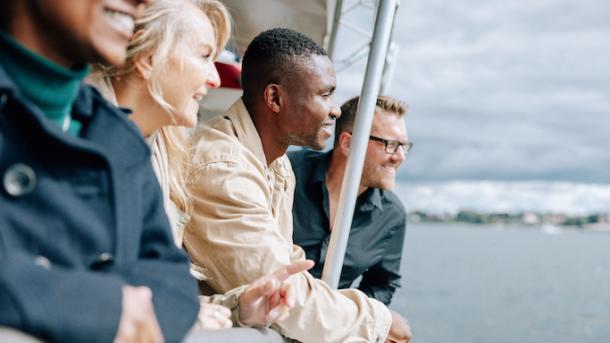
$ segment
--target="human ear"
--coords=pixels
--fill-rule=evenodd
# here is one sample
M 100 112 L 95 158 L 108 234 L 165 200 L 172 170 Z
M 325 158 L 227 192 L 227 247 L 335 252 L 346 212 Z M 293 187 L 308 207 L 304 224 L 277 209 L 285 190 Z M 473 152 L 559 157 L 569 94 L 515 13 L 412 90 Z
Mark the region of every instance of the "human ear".
M 349 133 L 344 131 L 340 134 L 339 139 L 339 146 L 340 152 L 347 156 L 349 155 L 349 150 L 351 145 L 351 141 L 352 135 Z
M 143 55 L 135 59 L 135 68 L 140 76 L 145 80 L 149 80 L 153 69 L 152 55 L 148 54 L 143 54 Z
M 283 101 L 281 93 L 280 86 L 276 84 L 270 84 L 265 87 L 264 94 L 264 100 L 267 107 L 274 113 L 279 113 L 282 107 Z

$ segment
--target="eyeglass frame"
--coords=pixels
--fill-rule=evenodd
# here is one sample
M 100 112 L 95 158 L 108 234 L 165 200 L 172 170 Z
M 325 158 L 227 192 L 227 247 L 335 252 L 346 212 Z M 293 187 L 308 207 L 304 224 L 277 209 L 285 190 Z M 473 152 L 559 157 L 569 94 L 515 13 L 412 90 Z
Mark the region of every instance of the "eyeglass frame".
M 396 140 L 389 140 L 379 137 L 372 135 L 368 136 L 369 140 L 371 140 L 379 142 L 384 143 L 384 149 L 387 154 L 393 154 L 397 153 L 399 148 L 402 148 L 404 155 L 408 154 L 412 148 L 414 142 L 408 141 L 403 142 Z M 397 144 L 393 151 L 388 151 L 388 147 L 392 144 Z M 353 135 L 351 131 L 345 131 L 351 135 Z

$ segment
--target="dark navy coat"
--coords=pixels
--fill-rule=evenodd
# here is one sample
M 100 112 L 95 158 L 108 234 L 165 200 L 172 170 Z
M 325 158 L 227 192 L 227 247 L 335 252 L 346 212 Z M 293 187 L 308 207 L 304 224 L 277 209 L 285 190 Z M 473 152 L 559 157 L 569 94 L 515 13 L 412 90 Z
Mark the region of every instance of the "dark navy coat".
M 83 85 L 73 108 L 73 117 L 84 123 L 80 138 L 68 135 L 47 121 L 42 112 L 22 95 L 0 65 L 0 326 L 13 327 L 46 340 L 62 342 L 112 342 L 116 334 L 121 313 L 122 285 L 144 285 L 152 288 L 155 311 L 166 341 L 175 342 L 180 341 L 195 322 L 199 307 L 196 284 L 189 274 L 189 264 L 186 255 L 175 247 L 163 208 L 161 191 L 151 165 L 148 147 L 135 126 L 127 120 L 125 114 L 108 103 L 94 89 Z

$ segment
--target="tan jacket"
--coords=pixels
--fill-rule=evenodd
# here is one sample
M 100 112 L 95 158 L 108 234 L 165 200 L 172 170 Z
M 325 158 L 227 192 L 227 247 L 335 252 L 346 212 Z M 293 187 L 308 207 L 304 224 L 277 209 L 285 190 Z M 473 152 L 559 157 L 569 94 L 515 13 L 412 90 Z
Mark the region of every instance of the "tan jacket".
M 194 159 L 195 173 L 192 178 L 194 209 L 191 220 L 185 229 L 184 244 L 194 263 L 206 271 L 208 285 L 219 293 L 230 289 L 253 281 L 293 262 L 306 258 L 303 250 L 292 242 L 292 205 L 295 183 L 294 176 L 288 158 L 284 155 L 267 166 L 260 138 L 241 98 L 229 110 L 228 114 L 211 119 L 198 129 L 194 136 Z M 383 304 L 368 297 L 358 290 L 332 290 L 326 283 L 304 272 L 288 279 L 295 289 L 297 301 L 288 319 L 278 324 L 281 333 L 288 337 L 305 342 L 384 342 L 391 324 L 391 314 Z

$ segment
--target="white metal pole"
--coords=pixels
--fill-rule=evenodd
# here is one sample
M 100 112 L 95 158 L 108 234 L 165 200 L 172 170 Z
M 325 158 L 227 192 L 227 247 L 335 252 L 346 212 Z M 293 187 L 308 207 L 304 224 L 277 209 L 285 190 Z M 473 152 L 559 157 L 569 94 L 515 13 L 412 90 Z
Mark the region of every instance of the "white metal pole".
M 394 16 L 392 20 L 393 23 L 390 35 L 390 39 L 389 43 L 387 47 L 387 53 L 383 70 L 382 77 L 379 94 L 384 95 L 388 95 L 391 84 L 393 77 L 395 68 L 397 61 L 399 50 L 398 44 L 394 42 L 394 38 L 395 28 L 394 24 L 396 19 L 397 11 L 395 11 Z M 396 5 L 397 9 L 400 5 L 400 0 L 397 0 Z
M 391 41 L 390 44 L 382 76 L 382 79 L 379 94 L 384 95 L 388 95 L 390 89 L 394 74 L 398 56 L 399 50 L 400 49 L 399 45 Z
M 377 12 L 377 16 L 362 89 L 353 130 L 353 135 L 345 172 L 342 183 L 338 206 L 322 276 L 329 286 L 336 289 L 338 286 L 355 205 L 357 198 L 364 160 L 373 119 L 376 101 L 379 91 L 383 68 L 390 39 L 394 16 L 397 6 L 397 0 L 381 0 Z
M 328 55 L 331 60 L 334 58 L 334 53 L 338 31 L 340 25 L 340 21 L 342 13 L 342 6 L 343 0 L 336 0 L 333 16 L 333 20 L 330 34 L 328 44 L 327 51 Z

